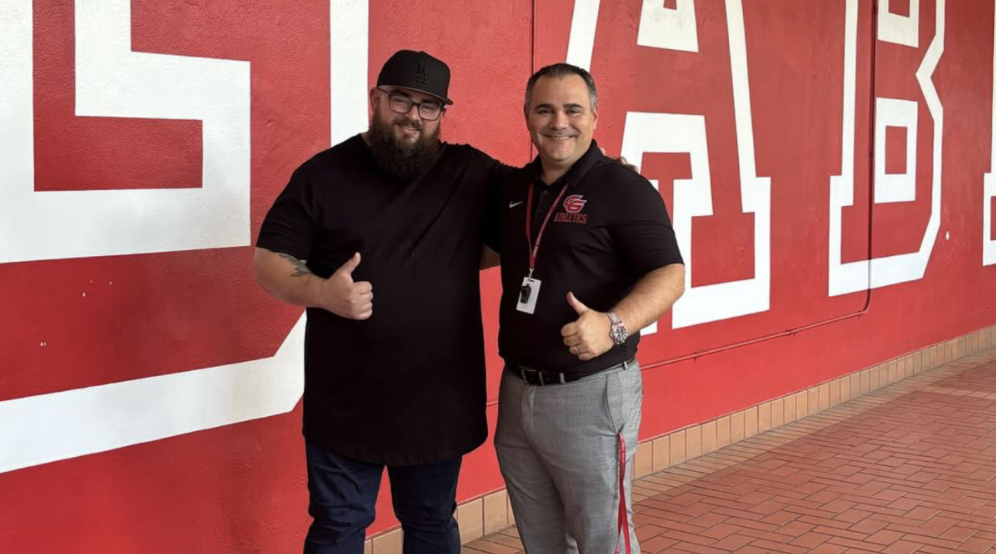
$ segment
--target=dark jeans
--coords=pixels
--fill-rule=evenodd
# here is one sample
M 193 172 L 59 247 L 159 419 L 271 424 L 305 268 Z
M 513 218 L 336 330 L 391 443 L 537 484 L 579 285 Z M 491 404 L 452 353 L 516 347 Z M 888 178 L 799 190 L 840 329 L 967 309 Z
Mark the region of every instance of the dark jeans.
M 376 503 L 384 466 L 351 460 L 307 442 L 306 451 L 310 499 L 309 512 L 314 521 L 307 532 L 304 554 L 362 554 L 366 528 L 374 521 Z M 388 466 L 394 512 L 402 526 L 404 537 L 403 554 L 459 554 L 461 549 L 459 531 L 454 515 L 457 480 L 462 459 L 452 461 L 414 466 Z

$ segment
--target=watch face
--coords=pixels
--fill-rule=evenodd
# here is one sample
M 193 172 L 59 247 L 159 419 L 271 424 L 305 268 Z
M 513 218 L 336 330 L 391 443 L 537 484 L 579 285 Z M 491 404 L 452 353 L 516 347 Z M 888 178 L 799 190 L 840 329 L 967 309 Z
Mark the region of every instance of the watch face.
M 617 344 L 621 344 L 626 341 L 627 337 L 627 333 L 624 327 L 618 326 L 612 328 L 612 337 Z

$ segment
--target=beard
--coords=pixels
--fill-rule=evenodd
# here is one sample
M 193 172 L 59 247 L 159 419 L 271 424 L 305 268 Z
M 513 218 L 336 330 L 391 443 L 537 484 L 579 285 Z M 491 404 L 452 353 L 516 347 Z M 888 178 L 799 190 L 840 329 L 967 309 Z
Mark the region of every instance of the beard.
M 416 126 L 421 133 L 416 142 L 409 142 L 395 137 L 394 123 L 402 118 L 397 118 L 390 122 L 384 122 L 375 117 L 371 122 L 368 135 L 373 158 L 377 166 L 387 174 L 407 184 L 412 182 L 426 174 L 439 158 L 442 151 L 440 139 L 440 126 L 431 134 L 426 134 L 422 121 L 409 123 Z

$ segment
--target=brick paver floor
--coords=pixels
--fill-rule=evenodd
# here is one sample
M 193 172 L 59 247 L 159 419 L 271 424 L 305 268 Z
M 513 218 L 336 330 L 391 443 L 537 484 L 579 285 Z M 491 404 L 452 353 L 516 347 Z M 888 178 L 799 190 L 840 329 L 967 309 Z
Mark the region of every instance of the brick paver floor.
M 927 554 L 996 552 L 996 350 L 990 349 L 920 374 L 819 413 L 637 481 L 634 487 L 634 519 L 644 553 L 754 554 L 775 553 L 840 554 L 844 553 Z M 464 554 L 515 554 L 523 552 L 514 527 L 464 546 Z

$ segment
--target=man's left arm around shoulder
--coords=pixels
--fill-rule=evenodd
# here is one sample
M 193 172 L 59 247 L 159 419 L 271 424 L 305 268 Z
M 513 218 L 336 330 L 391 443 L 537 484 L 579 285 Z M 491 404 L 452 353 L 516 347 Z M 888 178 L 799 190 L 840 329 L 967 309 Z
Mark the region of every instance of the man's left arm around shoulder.
M 675 263 L 651 271 L 638 281 L 630 293 L 611 310 L 618 316 L 630 336 L 660 319 L 682 295 L 684 291 L 684 264 Z M 568 293 L 567 301 L 577 312 L 580 318 L 562 328 L 565 346 L 581 361 L 587 361 L 608 352 L 615 344 L 610 334 L 611 322 L 606 313 L 591 309 L 574 297 L 572 293 Z

